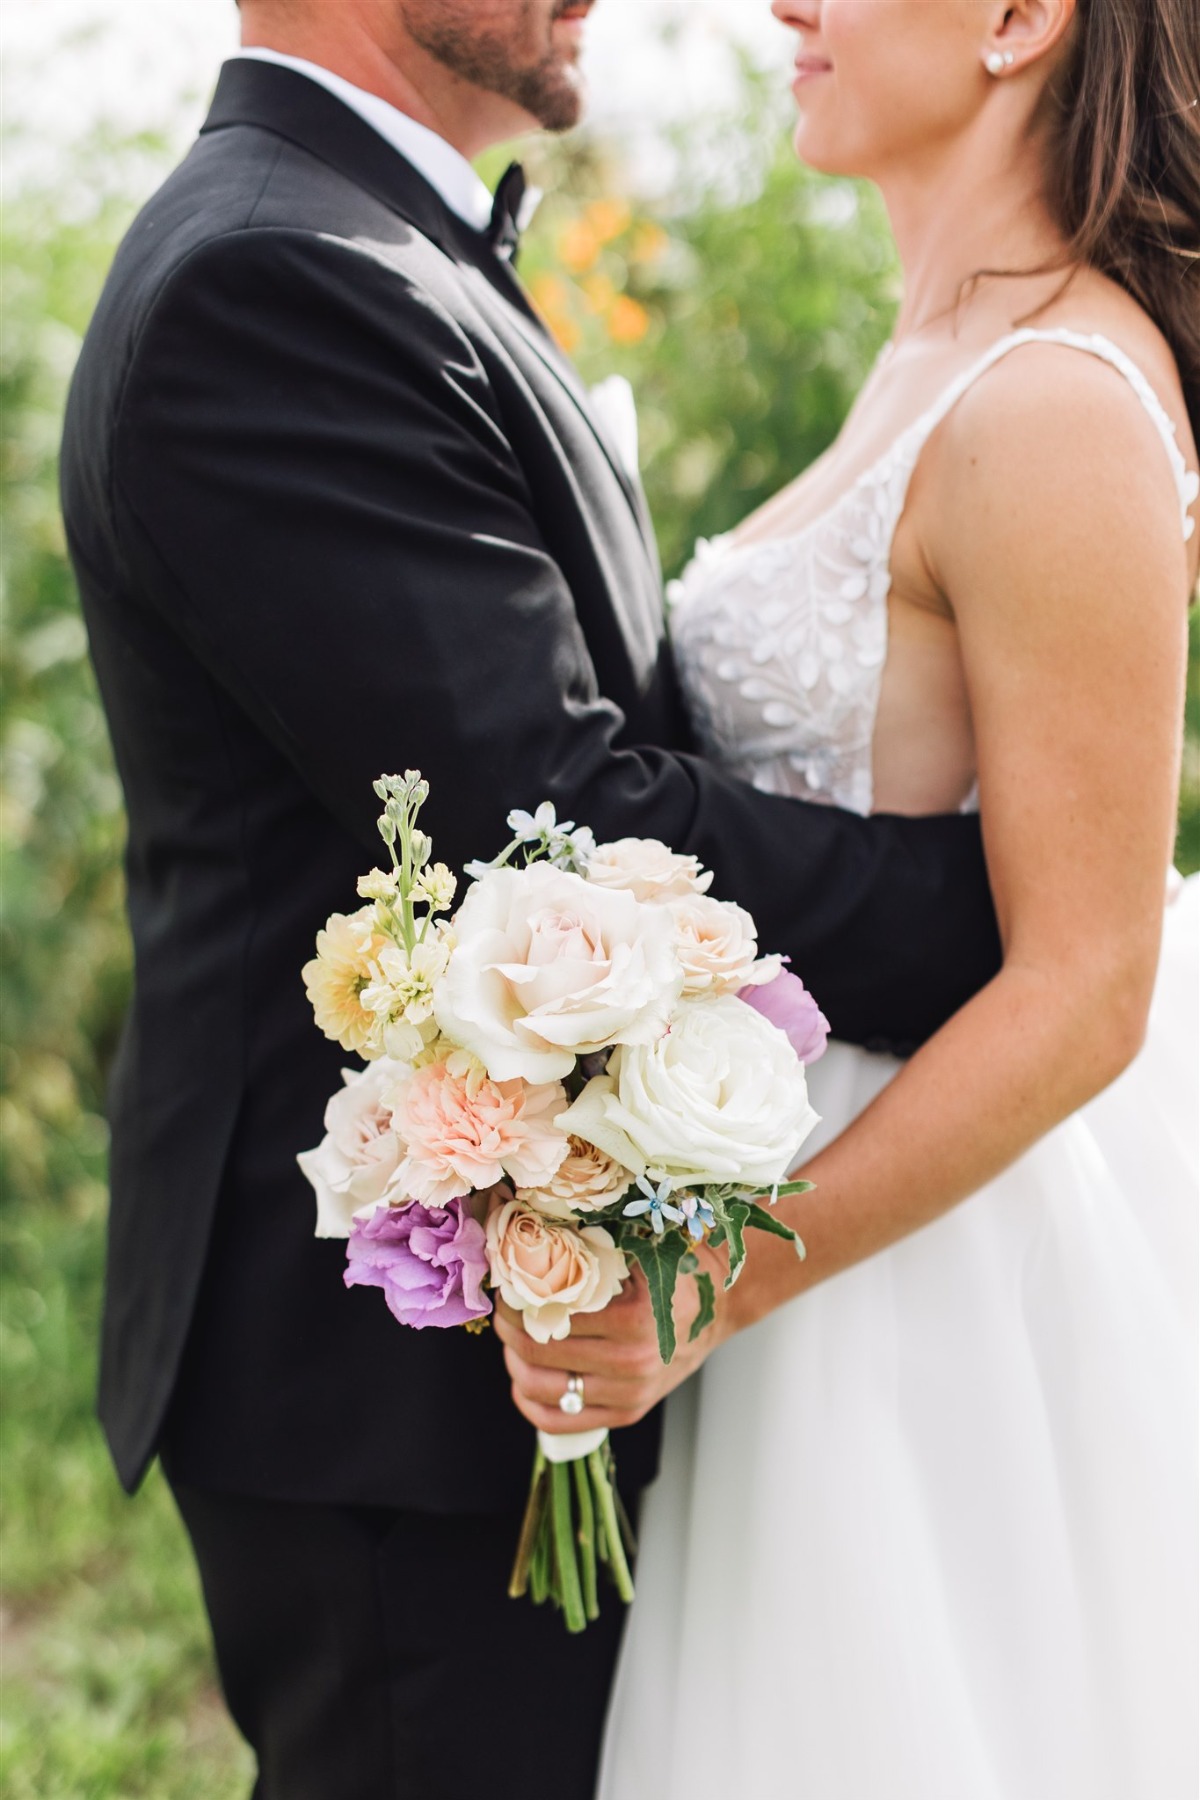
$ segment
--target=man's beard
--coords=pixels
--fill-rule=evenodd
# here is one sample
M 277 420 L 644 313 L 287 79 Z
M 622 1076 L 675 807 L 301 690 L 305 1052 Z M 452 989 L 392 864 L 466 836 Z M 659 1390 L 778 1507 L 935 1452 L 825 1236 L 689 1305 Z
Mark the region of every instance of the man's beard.
M 471 0 L 402 0 L 402 19 L 413 41 L 458 76 L 476 86 L 510 100 L 550 131 L 566 131 L 579 122 L 583 106 L 583 93 L 576 63 L 553 48 L 550 38 L 551 23 L 565 12 L 577 10 L 578 0 L 557 0 L 546 15 L 543 0 L 510 0 L 507 22 L 484 26 Z

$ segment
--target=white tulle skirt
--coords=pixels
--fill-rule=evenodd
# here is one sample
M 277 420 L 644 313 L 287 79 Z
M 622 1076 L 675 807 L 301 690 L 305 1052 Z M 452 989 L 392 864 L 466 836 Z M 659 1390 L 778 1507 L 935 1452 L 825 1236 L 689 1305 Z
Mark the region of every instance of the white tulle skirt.
M 814 1290 L 724 1347 L 669 1404 L 663 1472 L 643 1508 L 637 1590 L 612 1703 L 600 1800 L 1195 1800 L 1200 1788 L 1197 1748 L 1197 1283 L 1200 881 L 1191 880 L 1171 908 L 1147 1046 L 1125 1076 L 981 1193 L 917 1235 Z M 836 1044 L 811 1074 L 823 1142 L 852 1120 L 894 1073 L 893 1061 Z

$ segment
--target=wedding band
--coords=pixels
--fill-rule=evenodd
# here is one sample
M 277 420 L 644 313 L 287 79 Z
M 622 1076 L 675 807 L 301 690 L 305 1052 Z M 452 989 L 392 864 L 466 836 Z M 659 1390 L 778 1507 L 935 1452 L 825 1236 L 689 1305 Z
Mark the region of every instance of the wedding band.
M 568 1376 L 567 1388 L 558 1403 L 560 1409 L 565 1415 L 576 1416 L 583 1411 L 585 1403 L 583 1377 L 573 1374 Z

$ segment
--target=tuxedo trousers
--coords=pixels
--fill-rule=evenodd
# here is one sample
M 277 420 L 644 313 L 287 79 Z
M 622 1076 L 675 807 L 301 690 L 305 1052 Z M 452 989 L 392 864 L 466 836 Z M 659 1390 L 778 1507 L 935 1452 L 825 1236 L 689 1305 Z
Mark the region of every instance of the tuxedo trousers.
M 168 1478 L 197 1557 L 225 1699 L 259 1764 L 252 1800 L 479 1800 L 593 1800 L 602 1730 L 625 1611 L 614 1593 L 603 1597 L 601 1620 L 571 1637 L 557 1611 L 508 1598 L 507 1585 L 520 1516 L 455 1516 L 277 1501 L 220 1494 L 172 1480 Z

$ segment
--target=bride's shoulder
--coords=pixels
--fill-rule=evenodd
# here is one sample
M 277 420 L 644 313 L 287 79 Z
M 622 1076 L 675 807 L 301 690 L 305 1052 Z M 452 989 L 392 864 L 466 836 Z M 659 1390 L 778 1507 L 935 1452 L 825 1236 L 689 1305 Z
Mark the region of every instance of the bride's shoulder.
M 951 601 L 977 584 L 980 563 L 999 554 L 1012 577 L 1024 559 L 1038 560 L 1038 580 L 1051 579 L 1046 555 L 1071 564 L 1085 583 L 1101 579 L 1136 545 L 1143 575 L 1174 593 L 1182 579 L 1194 583 L 1198 531 L 1187 544 L 1180 506 L 1196 511 L 1196 454 L 1178 372 L 1164 338 L 1131 301 L 1124 307 L 1101 294 L 1094 305 L 1081 299 L 1004 340 L 1011 347 L 987 361 L 947 418 L 934 448 L 925 516 L 929 566 L 948 576 L 941 589 Z
M 1114 281 L 1090 271 L 1034 319 L 1018 322 L 1009 336 L 1012 345 L 966 393 L 947 423 L 955 452 L 972 454 L 979 443 L 1014 447 L 1012 440 L 1047 430 L 1058 443 L 1065 437 L 1077 442 L 1082 461 L 1103 463 L 1137 449 L 1150 430 L 1168 428 L 1189 468 L 1196 468 L 1197 452 L 1179 371 L 1168 340 L 1143 308 Z

